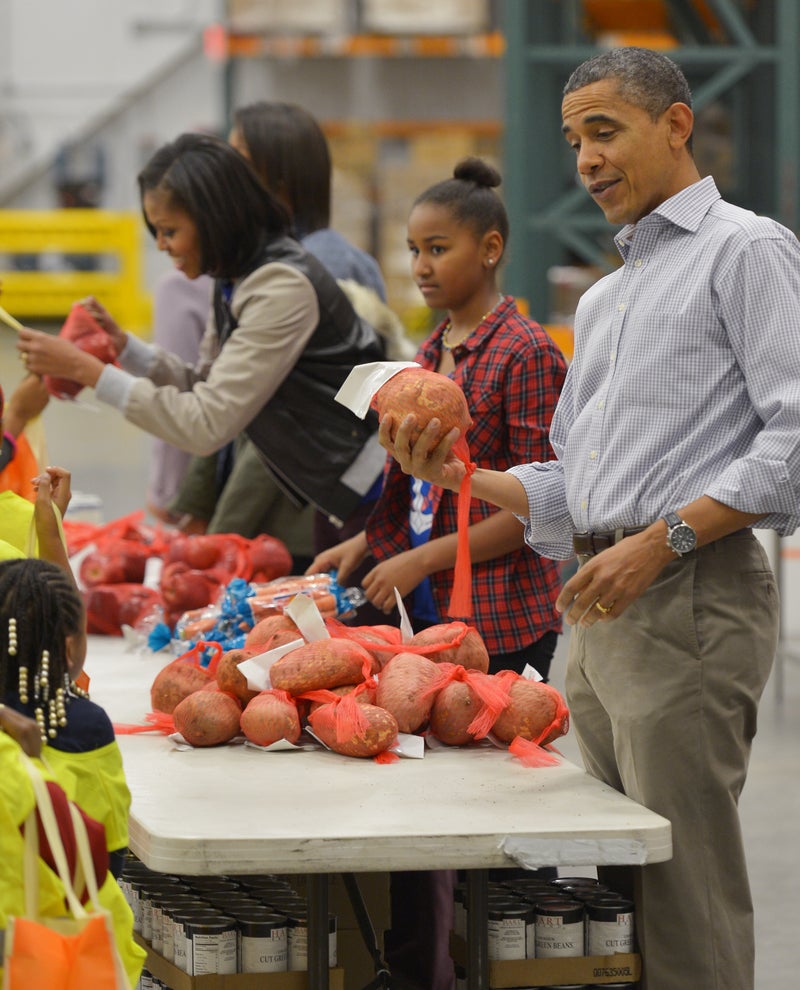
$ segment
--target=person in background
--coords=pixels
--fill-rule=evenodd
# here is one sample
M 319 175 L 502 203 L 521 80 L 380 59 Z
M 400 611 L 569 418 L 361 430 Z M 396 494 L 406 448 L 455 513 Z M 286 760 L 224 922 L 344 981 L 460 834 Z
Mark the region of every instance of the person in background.
M 200 345 L 209 316 L 213 283 L 209 276 L 201 276 L 193 281 L 176 269 L 169 269 L 156 283 L 153 299 L 153 343 L 175 354 L 187 363 L 194 363 L 198 360 Z M 147 496 L 147 509 L 156 519 L 168 524 L 178 523 L 179 518 L 170 508 L 170 504 L 177 494 L 191 460 L 190 454 L 159 438 L 153 438 L 151 442 Z
M 64 468 L 52 466 L 39 473 L 37 464 L 26 462 L 29 467 L 37 469 L 36 476 L 29 480 L 25 490 L 30 490 L 31 498 L 18 493 L 15 486 L 7 487 L 13 479 L 6 471 L 0 472 L 0 560 L 36 556 L 59 565 L 72 577 L 61 521 L 71 500 L 71 475 Z M 6 409 L 2 390 L 0 386 L 0 433 L 8 423 L 11 440 L 19 436 L 28 420 L 39 413 L 47 402 L 47 393 L 37 377 L 29 374 L 16 388 Z M 12 456 L 6 467 L 14 465 L 16 451 L 10 442 Z M 45 392 L 44 403 L 40 403 L 42 388 Z
M 463 390 L 473 422 L 469 435 L 470 458 L 501 471 L 520 461 L 549 458 L 548 428 L 566 373 L 565 359 L 541 326 L 520 314 L 513 298 L 498 292 L 498 273 L 509 239 L 509 221 L 504 205 L 495 191 L 502 178 L 490 164 L 472 157 L 457 164 L 452 177 L 425 190 L 414 202 L 407 222 L 412 274 L 429 306 L 447 315 L 421 345 L 415 360 L 424 368 L 450 376 Z M 366 559 L 370 562 L 362 584 L 371 602 L 385 613 L 396 613 L 395 587 L 405 600 L 414 631 L 445 620 L 456 554 L 457 495 L 416 477 L 408 478 L 389 458 L 382 492 L 363 532 L 317 556 L 310 570 L 337 569 L 342 581 Z M 546 680 L 562 623 L 555 606 L 561 584 L 559 567 L 525 546 L 523 523 L 510 512 L 473 500 L 470 513 L 470 542 L 474 615 L 471 621 L 483 638 L 490 655 L 490 673 L 509 668 L 519 673 L 530 663 Z M 394 972 L 429 990 L 448 990 L 455 980 L 447 942 L 452 921 L 453 875 L 448 871 L 391 874 L 392 928 L 387 935 L 387 961 Z
M 407 339 L 401 322 L 385 304 L 385 284 L 376 260 L 330 227 L 332 174 L 331 153 L 325 136 L 315 117 L 301 106 L 289 103 L 261 101 L 236 109 L 228 142 L 249 161 L 262 183 L 284 204 L 290 216 L 294 235 L 339 282 L 357 312 L 380 333 L 386 342 L 387 356 L 393 359 L 411 359 L 416 348 Z M 182 488 L 170 507 L 173 514 L 183 517 L 181 528 L 190 532 L 235 532 L 250 538 L 264 531 L 282 538 L 292 554 L 294 573 L 304 573 L 314 554 L 314 525 L 322 530 L 316 537 L 325 544 L 340 538 L 329 522 L 309 509 L 296 506 L 280 489 L 246 436 L 238 437 L 231 457 L 220 465 L 218 457 L 194 459 Z
M 86 654 L 85 613 L 82 598 L 70 576 L 53 563 L 30 558 L 0 562 L 0 687 L 2 704 L 36 721 L 47 764 L 65 790 L 91 817 L 104 824 L 111 872 L 119 877 L 127 854 L 130 795 L 124 776 L 121 754 L 108 716 L 75 682 L 82 670 Z
M 4 406 L 2 390 L 0 388 L 0 435 L 2 442 L 0 449 L 0 491 L 9 490 L 32 500 L 36 497 L 31 479 L 40 474 L 39 463 L 25 433 L 26 426 L 43 412 L 49 401 L 49 394 L 42 380 L 36 375 L 28 374 L 16 385 Z
M 541 553 L 563 559 L 576 552 L 582 565 L 563 587 L 557 603 L 572 628 L 566 682 L 571 719 L 588 772 L 672 822 L 673 859 L 631 871 L 645 990 L 754 990 L 753 909 L 737 809 L 757 724 L 758 704 L 773 663 L 779 632 L 779 596 L 766 554 L 752 530 L 755 525 L 788 535 L 797 527 L 800 484 L 800 347 L 800 243 L 786 227 L 723 201 L 711 176 L 701 179 L 692 156 L 693 115 L 689 85 L 677 65 L 659 52 L 629 46 L 601 53 L 579 66 L 566 83 L 562 104 L 562 132 L 575 152 L 578 176 L 611 225 L 622 226 L 615 239 L 624 264 L 589 289 L 576 309 L 574 355 L 550 431 L 556 459 L 519 465 L 503 473 L 479 467 L 472 479 L 472 495 L 511 510 L 525 520 L 527 541 Z M 436 421 L 411 445 L 412 416 L 405 419 L 391 443 L 391 417 L 385 417 L 379 436 L 407 472 L 452 489 L 459 485 L 464 467 L 450 452 L 457 430 L 444 438 Z
M 54 373 L 95 389 L 96 398 L 120 410 L 130 422 L 191 453 L 210 454 L 245 430 L 280 484 L 300 504 L 309 504 L 342 529 L 361 517 L 380 481 L 385 456 L 377 441 L 375 417 L 362 421 L 333 398 L 354 365 L 381 359 L 385 349 L 374 329 L 358 317 L 332 275 L 289 234 L 290 221 L 279 200 L 264 188 L 247 162 L 225 142 L 205 134 L 185 134 L 157 151 L 140 174 L 139 184 L 145 220 L 158 245 L 190 279 L 205 274 L 214 276 L 214 308 L 196 368 L 185 364 L 179 358 L 122 331 L 108 312 L 96 302 L 87 304 L 111 337 L 121 367 L 106 364 L 67 341 L 26 327 L 18 333 L 18 345 L 33 373 Z

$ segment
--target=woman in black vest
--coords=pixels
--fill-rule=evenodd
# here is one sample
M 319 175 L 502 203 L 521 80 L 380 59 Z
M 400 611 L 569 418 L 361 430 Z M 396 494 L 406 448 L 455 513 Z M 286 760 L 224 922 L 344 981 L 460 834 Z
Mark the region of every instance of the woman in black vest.
M 373 414 L 361 421 L 333 398 L 354 365 L 383 359 L 383 346 L 375 330 L 358 316 L 332 275 L 289 234 L 290 222 L 282 203 L 263 187 L 246 161 L 224 141 L 207 135 L 185 134 L 157 151 L 138 177 L 145 222 L 160 247 L 190 279 L 205 273 L 215 278 L 213 310 L 196 367 L 186 366 L 179 358 L 122 331 L 103 307 L 92 299 L 86 303 L 113 339 L 119 366 L 106 364 L 66 340 L 28 329 L 21 331 L 18 345 L 30 371 L 57 375 L 94 388 L 98 399 L 119 409 L 129 421 L 182 449 L 199 454 L 215 452 L 244 429 L 279 483 L 299 503 L 311 503 L 345 533 L 357 530 L 380 484 L 385 455 L 377 440 L 377 424 Z

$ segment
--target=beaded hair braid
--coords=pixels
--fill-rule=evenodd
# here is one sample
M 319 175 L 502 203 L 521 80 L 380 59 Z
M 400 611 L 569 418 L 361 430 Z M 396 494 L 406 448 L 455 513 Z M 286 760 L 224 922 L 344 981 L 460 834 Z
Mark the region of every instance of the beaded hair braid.
M 49 562 L 36 559 L 17 559 L 0 563 L 0 686 L 3 698 L 16 688 L 23 704 L 34 703 L 36 720 L 44 742 L 55 737 L 59 728 L 66 725 L 66 711 L 70 695 L 79 692 L 69 680 L 66 638 L 81 632 L 84 619 L 84 610 L 81 596 L 63 569 Z

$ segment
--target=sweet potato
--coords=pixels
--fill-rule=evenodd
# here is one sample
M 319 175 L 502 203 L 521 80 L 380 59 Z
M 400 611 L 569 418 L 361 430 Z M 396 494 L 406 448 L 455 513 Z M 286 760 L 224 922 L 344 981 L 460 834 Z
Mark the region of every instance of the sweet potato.
M 301 735 L 301 725 L 296 705 L 286 692 L 270 690 L 258 693 L 247 705 L 240 719 L 241 730 L 247 739 L 261 746 L 267 746 L 281 739 L 294 743 Z
M 166 665 L 156 676 L 151 686 L 151 705 L 154 710 L 171 714 L 181 701 L 214 680 L 210 673 L 192 662 L 179 657 Z
M 426 654 L 436 663 L 448 662 L 460 665 L 467 669 L 475 669 L 487 674 L 489 667 L 489 655 L 483 640 L 476 629 L 461 622 L 455 621 L 448 623 L 436 624 L 415 634 L 410 641 L 410 646 L 426 646 L 452 642 L 458 640 L 458 645 Z
M 424 698 L 426 691 L 437 677 L 439 669 L 436 663 L 425 657 L 411 653 L 398 653 L 387 662 L 380 675 L 376 695 L 376 704 L 393 714 L 397 721 L 399 731 L 409 733 L 417 731 L 428 719 L 435 696 L 431 694 Z
M 238 664 L 259 651 L 242 648 L 226 651 L 221 657 L 217 666 L 215 676 L 220 689 L 236 696 L 245 705 L 260 692 L 248 688 L 246 678 L 238 668 Z
M 259 648 L 259 652 L 264 652 L 265 645 L 277 630 L 291 630 L 296 634 L 296 638 L 302 638 L 297 626 L 289 616 L 281 614 L 269 615 L 257 622 L 245 637 L 244 648 L 248 649 Z
M 314 690 L 358 683 L 364 680 L 364 670 L 370 673 L 374 660 L 364 648 L 346 639 L 324 639 L 305 644 L 280 658 L 270 667 L 270 679 L 272 687 L 283 690 L 295 695 Z
M 397 722 L 392 714 L 377 706 L 367 704 L 358 706 L 365 723 L 364 728 L 359 732 L 350 734 L 345 740 L 337 738 L 336 706 L 332 704 L 324 704 L 309 716 L 309 722 L 314 733 L 324 744 L 337 753 L 348 756 L 366 758 L 375 756 L 387 749 L 394 743 L 398 730 Z
M 569 719 L 565 704 L 557 690 L 544 682 L 518 677 L 510 686 L 508 704 L 495 721 L 492 731 L 496 737 L 507 743 L 517 736 L 545 745 L 568 731 Z
M 473 423 L 464 393 L 452 379 L 440 373 L 421 368 L 406 368 L 394 375 L 380 387 L 373 397 L 371 404 L 381 418 L 386 414 L 391 414 L 395 430 L 407 414 L 412 413 L 416 418 L 416 424 L 411 439 L 414 443 L 432 418 L 438 418 L 442 425 L 443 435 L 456 426 L 464 434 Z
M 457 746 L 466 744 L 474 740 L 468 728 L 480 709 L 481 702 L 466 681 L 451 681 L 438 692 L 434 700 L 430 716 L 430 731 L 441 741 L 449 745 Z
M 195 691 L 177 705 L 172 713 L 176 729 L 191 746 L 202 747 L 218 745 L 229 741 L 239 734 L 242 711 L 238 701 L 223 691 Z
M 376 689 L 367 687 L 358 693 L 357 698 L 358 704 L 376 704 Z M 332 694 L 343 697 L 355 690 L 359 685 L 352 684 L 337 687 L 330 690 Z M 314 712 L 321 704 L 328 703 L 322 701 L 309 701 L 307 709 L 307 713 Z M 298 699 L 299 705 L 305 699 Z

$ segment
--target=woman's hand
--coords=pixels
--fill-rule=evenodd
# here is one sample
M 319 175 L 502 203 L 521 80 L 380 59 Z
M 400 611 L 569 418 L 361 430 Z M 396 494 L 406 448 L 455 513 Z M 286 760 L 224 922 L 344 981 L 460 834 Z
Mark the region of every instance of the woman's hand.
M 307 569 L 306 574 L 324 573 L 332 570 L 336 571 L 337 581 L 341 584 L 362 562 L 368 553 L 368 546 L 365 532 L 362 532 L 318 554 Z
M 25 327 L 18 334 L 17 347 L 20 352 L 27 371 L 40 376 L 46 374 L 68 379 L 84 386 L 94 387 L 105 365 L 97 358 L 78 348 L 75 344 L 60 337 Z
M 78 301 L 103 328 L 109 336 L 117 356 L 118 357 L 124 349 L 127 343 L 127 333 L 122 330 L 107 310 L 92 296 L 88 296 Z
M 412 443 L 412 436 L 417 424 L 414 414 L 407 414 L 398 426 L 394 439 L 392 439 L 393 418 L 388 414 L 381 419 L 378 437 L 380 443 L 397 461 L 403 472 L 421 480 L 426 480 L 453 491 L 458 491 L 466 472 L 466 465 L 453 453 L 452 448 L 460 435 L 458 428 L 454 428 L 445 435 L 441 435 L 441 423 L 437 418 L 432 419 L 422 431 L 416 441 Z

